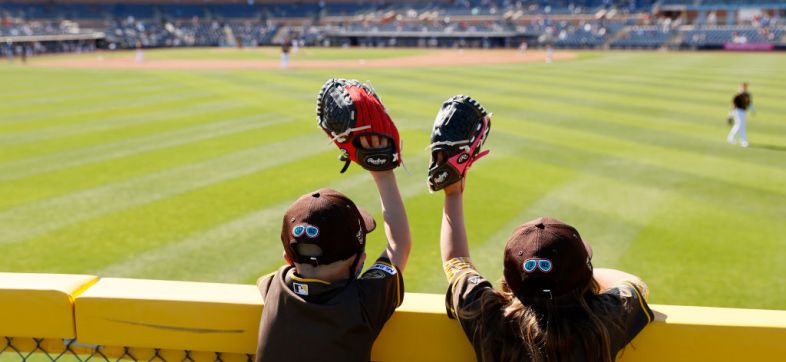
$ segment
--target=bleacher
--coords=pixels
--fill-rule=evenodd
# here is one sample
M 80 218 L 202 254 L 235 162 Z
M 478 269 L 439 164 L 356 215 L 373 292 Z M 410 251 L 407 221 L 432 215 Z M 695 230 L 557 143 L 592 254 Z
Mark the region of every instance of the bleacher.
M 707 6 L 736 6 L 743 3 L 737 0 L 638 0 L 634 1 L 618 0 L 551 1 L 539 0 L 482 0 L 419 2 L 412 0 L 367 1 L 359 3 L 349 0 L 302 3 L 289 2 L 260 4 L 252 2 L 223 0 L 164 0 L 155 4 L 112 2 L 89 0 L 58 1 L 29 3 L 23 0 L 10 0 L 14 2 L 0 2 L 0 36 L 57 35 L 60 22 L 76 22 L 106 33 L 106 41 L 120 47 L 135 47 L 138 42 L 147 47 L 174 46 L 255 46 L 286 38 L 302 40 L 307 45 L 320 43 L 328 34 L 360 38 L 387 36 L 392 40 L 398 32 L 410 37 L 497 37 L 493 46 L 515 46 L 525 39 L 532 46 L 551 45 L 560 48 L 595 48 L 608 46 L 614 48 L 718 48 L 728 44 L 783 44 L 785 23 L 779 19 L 786 17 L 786 0 L 754 0 L 758 4 L 772 4 L 773 9 L 783 9 L 780 17 L 771 10 L 753 20 L 725 15 L 717 17 Z M 659 7 L 676 5 L 703 8 L 686 13 L 662 13 Z M 276 32 L 285 24 L 291 29 L 276 38 Z M 444 41 L 435 46 L 451 46 L 452 42 Z M 509 36 L 509 41 L 496 41 Z M 393 41 L 389 44 L 405 45 Z
M 625 34 L 614 41 L 609 45 L 613 48 L 656 48 L 665 44 L 677 34 L 676 30 L 669 27 L 659 26 L 634 26 L 629 28 Z
M 625 27 L 624 23 L 595 23 L 588 23 L 563 27 L 559 30 L 554 45 L 560 48 L 591 48 L 603 45 L 615 34 Z
M 683 31 L 683 43 L 688 46 L 692 47 L 707 46 L 722 46 L 727 43 L 748 44 L 752 43 L 756 44 L 777 42 L 784 30 L 781 27 L 771 31 L 769 29 L 750 26 L 713 26 L 711 27 L 699 27 L 689 30 Z

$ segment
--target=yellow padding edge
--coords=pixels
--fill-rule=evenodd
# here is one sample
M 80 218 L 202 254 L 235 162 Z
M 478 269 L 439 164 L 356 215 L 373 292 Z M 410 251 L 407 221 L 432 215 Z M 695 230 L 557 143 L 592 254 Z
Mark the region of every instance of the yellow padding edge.
M 78 294 L 97 280 L 96 276 L 86 275 L 39 274 L 24 273 L 0 273 L 0 336 L 30 337 L 45 338 L 75 338 L 75 325 L 73 313 L 73 298 Z
M 258 324 L 262 308 L 261 298 L 255 286 L 126 279 L 101 279 L 75 298 L 75 320 L 70 307 L 71 296 L 96 280 L 91 276 L 23 274 L 0 273 L 0 336 L 72 338 L 75 321 L 77 342 L 81 345 L 129 346 L 140 354 L 151 353 L 148 349 L 159 348 L 165 353 L 180 353 L 184 350 L 230 353 L 232 358 L 255 353 Z M 621 355 L 621 361 L 756 361 L 779 360 L 786 352 L 786 311 L 651 305 L 656 315 L 655 322 L 643 331 Z M 387 361 L 474 361 L 474 354 L 458 323 L 445 317 L 443 295 L 407 293 L 404 302 L 384 328 L 373 349 L 372 359 Z
M 386 324 L 372 350 L 372 360 L 377 361 L 475 361 L 473 349 L 456 320 L 448 319 L 444 304 L 445 299 L 443 295 L 431 294 L 406 293 L 403 303 Z
M 106 278 L 100 280 L 76 299 L 75 309 L 76 313 L 77 341 L 82 344 L 93 344 L 113 346 L 148 347 L 172 349 L 240 353 L 255 353 L 258 327 L 262 309 L 262 300 L 255 286 L 245 285 Z
M 649 362 L 660 361 L 769 361 L 780 360 L 786 353 L 786 311 L 700 307 L 657 305 L 650 305 L 655 314 L 655 321 L 640 334 L 623 352 L 620 360 L 625 361 Z

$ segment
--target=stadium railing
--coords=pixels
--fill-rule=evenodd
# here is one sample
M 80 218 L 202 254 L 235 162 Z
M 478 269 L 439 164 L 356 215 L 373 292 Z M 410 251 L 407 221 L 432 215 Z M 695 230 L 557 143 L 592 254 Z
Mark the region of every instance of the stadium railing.
M 263 306 L 256 286 L 245 285 L 109 278 L 81 275 L 0 273 L 0 360 L 7 361 L 132 361 L 252 361 L 256 350 L 258 325 Z M 775 361 L 786 354 L 786 311 L 652 305 L 657 318 L 622 352 L 621 361 Z M 404 302 L 384 328 L 373 349 L 372 360 L 397 361 L 472 361 L 475 356 L 458 323 L 445 317 L 444 295 L 407 293 Z

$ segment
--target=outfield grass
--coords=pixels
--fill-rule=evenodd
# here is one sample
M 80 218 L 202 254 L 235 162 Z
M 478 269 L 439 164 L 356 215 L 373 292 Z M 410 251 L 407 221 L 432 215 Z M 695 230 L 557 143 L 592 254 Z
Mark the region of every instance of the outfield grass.
M 577 60 L 554 63 L 453 68 L 263 71 L 171 71 L 59 70 L 0 64 L 0 230 L 0 271 L 91 273 L 108 276 L 249 283 L 282 264 L 279 231 L 282 212 L 298 195 L 322 186 L 337 187 L 380 217 L 374 186 L 367 174 L 354 165 L 342 176 L 336 150 L 315 125 L 314 99 L 325 78 L 349 77 L 372 81 L 403 133 L 405 160 L 411 173 L 397 172 L 408 209 L 415 243 L 406 277 L 407 291 L 442 293 L 446 286 L 439 259 L 438 235 L 442 198 L 426 192 L 425 177 L 429 131 L 441 100 L 458 93 L 472 94 L 495 114 L 488 147 L 493 153 L 473 167 L 466 196 L 467 218 L 473 256 L 482 272 L 494 280 L 501 276 L 502 247 L 516 224 L 547 214 L 575 225 L 595 249 L 594 265 L 620 268 L 642 276 L 651 286 L 654 303 L 786 309 L 786 55 L 777 54 L 665 53 L 583 53 Z M 725 117 L 730 98 L 741 80 L 749 80 L 757 113 L 749 119 L 750 149 L 725 144 Z M 237 56 L 230 51 L 197 51 L 150 52 L 148 56 L 185 57 Z M 384 233 L 374 232 L 367 251 L 375 255 L 383 249 Z M 338 50 L 307 50 L 315 58 L 335 59 Z M 363 51 L 367 59 L 391 54 Z

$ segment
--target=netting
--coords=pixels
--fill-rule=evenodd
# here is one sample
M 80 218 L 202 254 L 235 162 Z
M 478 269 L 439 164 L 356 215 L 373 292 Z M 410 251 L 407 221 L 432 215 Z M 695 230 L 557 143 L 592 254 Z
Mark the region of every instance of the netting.
M 21 338 L 17 337 L 0 337 L 0 362 L 48 362 L 86 362 L 90 361 L 99 362 L 137 361 L 158 362 L 253 362 L 255 357 L 251 354 L 245 354 L 151 348 L 139 348 L 124 346 L 109 346 L 80 344 L 74 339 Z

